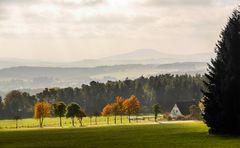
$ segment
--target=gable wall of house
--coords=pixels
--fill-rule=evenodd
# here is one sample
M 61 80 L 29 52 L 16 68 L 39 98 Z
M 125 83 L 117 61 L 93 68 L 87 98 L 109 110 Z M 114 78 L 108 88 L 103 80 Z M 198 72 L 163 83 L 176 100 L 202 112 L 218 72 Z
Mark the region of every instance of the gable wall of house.
M 182 114 L 179 109 L 176 103 L 171 111 L 171 116 L 172 118 L 176 118 L 178 116 L 182 116 Z

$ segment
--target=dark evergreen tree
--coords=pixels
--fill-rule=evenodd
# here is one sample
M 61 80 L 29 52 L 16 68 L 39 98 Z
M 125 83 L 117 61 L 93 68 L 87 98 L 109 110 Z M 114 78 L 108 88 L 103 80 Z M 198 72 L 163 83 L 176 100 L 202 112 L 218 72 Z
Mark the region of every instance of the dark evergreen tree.
M 212 59 L 211 64 L 209 64 L 208 72 L 206 75 L 206 79 L 204 82 L 206 87 L 203 91 L 205 98 L 203 102 L 205 107 L 205 110 L 203 116 L 206 123 L 210 128 L 209 132 L 215 134 L 240 134 L 240 14 L 238 10 L 235 10 L 233 13 L 231 18 L 229 18 L 229 21 L 225 28 L 222 32 L 220 38 L 216 47 L 215 51 L 217 55 L 215 59 Z

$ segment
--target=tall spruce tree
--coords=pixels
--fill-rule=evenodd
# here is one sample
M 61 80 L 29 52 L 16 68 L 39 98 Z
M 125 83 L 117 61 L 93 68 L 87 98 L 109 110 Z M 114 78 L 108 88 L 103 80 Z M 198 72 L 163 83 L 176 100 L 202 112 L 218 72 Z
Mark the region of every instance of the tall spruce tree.
M 211 60 L 211 64 L 208 65 L 208 72 L 206 75 L 206 80 L 204 81 L 205 87 L 203 91 L 205 98 L 203 102 L 205 107 L 205 110 L 203 116 L 206 123 L 210 129 L 209 132 L 213 134 L 240 134 L 240 14 L 239 10 L 234 10 L 233 14 L 229 19 L 228 23 L 225 28 L 220 35 L 220 39 L 217 44 L 215 51 L 217 55 L 216 58 Z

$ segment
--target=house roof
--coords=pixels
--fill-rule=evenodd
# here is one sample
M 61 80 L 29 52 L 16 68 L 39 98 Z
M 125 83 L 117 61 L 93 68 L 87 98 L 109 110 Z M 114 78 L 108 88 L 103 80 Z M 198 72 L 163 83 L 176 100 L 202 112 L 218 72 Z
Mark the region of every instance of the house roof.
M 177 106 L 182 114 L 185 115 L 189 115 L 190 113 L 190 108 L 192 105 L 196 105 L 197 103 L 194 101 L 186 101 L 182 102 L 177 102 Z

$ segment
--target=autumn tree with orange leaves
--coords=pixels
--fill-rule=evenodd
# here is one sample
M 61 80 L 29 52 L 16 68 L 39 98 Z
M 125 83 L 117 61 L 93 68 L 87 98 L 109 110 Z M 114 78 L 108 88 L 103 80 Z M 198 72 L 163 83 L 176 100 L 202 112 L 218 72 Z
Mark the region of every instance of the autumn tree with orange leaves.
M 51 107 L 49 103 L 47 102 L 38 102 L 35 104 L 34 113 L 34 118 L 39 119 L 39 124 L 42 129 L 43 126 L 43 122 L 45 117 L 49 117 L 51 109 Z
M 124 104 L 124 98 L 120 96 L 117 96 L 115 100 L 116 105 L 117 103 L 118 109 L 118 113 L 120 114 L 121 120 L 120 118 L 121 121 L 121 125 L 122 123 L 122 117 L 124 113 L 125 112 L 123 102 Z
M 101 113 L 102 116 L 106 116 L 107 118 L 107 124 L 109 124 L 109 115 L 110 115 L 112 110 L 112 106 L 109 104 L 107 104 L 103 109 Z
M 111 104 L 111 111 L 114 116 L 114 122 L 116 125 L 117 116 L 119 112 L 119 108 L 117 103 L 115 102 Z
M 135 114 L 139 111 L 140 107 L 141 106 L 139 101 L 137 97 L 133 95 L 131 96 L 123 102 L 124 109 L 127 114 L 128 114 L 129 118 L 129 123 L 131 123 L 131 122 L 130 118 L 131 114 Z

